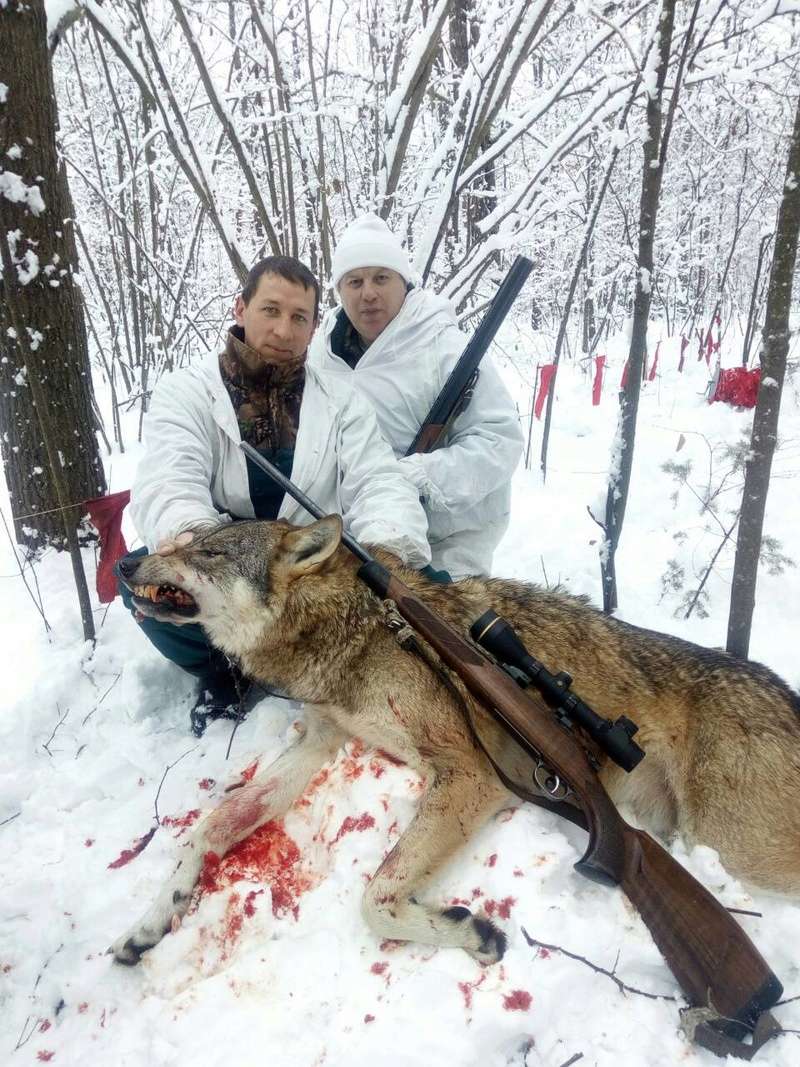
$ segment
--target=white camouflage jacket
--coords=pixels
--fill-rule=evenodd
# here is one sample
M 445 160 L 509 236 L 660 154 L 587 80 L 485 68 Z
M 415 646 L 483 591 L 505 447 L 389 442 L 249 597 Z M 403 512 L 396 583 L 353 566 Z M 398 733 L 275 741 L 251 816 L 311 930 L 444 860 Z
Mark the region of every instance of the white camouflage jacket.
M 131 495 L 131 514 L 136 530 L 151 549 L 160 541 L 192 526 L 229 521 L 222 511 L 240 518 L 253 518 L 245 457 L 239 446 L 241 438 L 236 416 L 221 377 L 217 353 L 210 353 L 199 362 L 165 376 L 155 388 L 144 424 L 145 452 L 138 465 Z M 421 567 L 431 560 L 426 535 L 426 518 L 414 486 L 407 480 L 378 428 L 373 409 L 350 385 L 307 365 L 291 479 L 324 510 L 341 514 L 348 532 L 364 544 L 383 544 L 412 566 Z M 278 517 L 300 526 L 314 521 L 288 494 L 283 500 Z
M 433 566 L 446 569 L 454 576 L 491 573 L 492 554 L 508 525 L 511 478 L 522 453 L 523 437 L 514 405 L 489 355 L 482 360 L 478 382 L 471 403 L 453 424 L 444 446 L 430 453 L 402 458 L 468 341 L 459 330 L 450 301 L 421 289 L 410 290 L 400 311 L 359 360 L 354 370 L 331 350 L 331 336 L 340 308 L 328 311 L 312 342 L 308 359 L 314 366 L 338 372 L 338 377 L 350 381 L 372 402 L 382 431 L 406 473 L 420 493 L 427 513 Z

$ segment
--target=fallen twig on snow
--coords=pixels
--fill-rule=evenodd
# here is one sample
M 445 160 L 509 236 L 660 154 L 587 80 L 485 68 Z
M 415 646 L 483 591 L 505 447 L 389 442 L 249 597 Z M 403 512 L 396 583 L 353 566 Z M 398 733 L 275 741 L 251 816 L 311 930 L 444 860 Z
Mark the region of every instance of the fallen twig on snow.
M 158 809 L 158 802 L 162 787 L 169 771 L 177 765 L 184 758 L 198 747 L 195 745 L 180 756 L 172 763 L 167 765 L 162 776 L 154 801 L 154 809 L 156 824 L 160 826 L 160 819 Z
M 69 712 L 69 707 L 61 717 L 54 728 L 47 742 L 42 746 L 52 758 L 53 754 L 49 748 L 49 745 L 53 740 L 57 731 L 66 719 Z M 57 710 L 60 715 L 60 708 L 58 704 L 56 704 Z
M 86 715 L 82 721 L 83 726 L 87 722 L 103 702 L 109 693 L 117 683 L 121 677 L 122 672 L 119 672 L 115 677 L 113 681 L 100 698 L 90 712 Z
M 523 927 L 522 932 L 528 944 L 532 947 L 543 948 L 549 951 L 556 951 L 576 961 L 581 962 L 597 973 L 601 974 L 612 980 L 622 993 L 630 993 L 651 999 L 675 1002 L 677 998 L 673 995 L 647 992 L 631 986 L 621 980 L 616 974 L 616 968 L 619 958 L 618 956 L 612 971 L 595 964 L 583 956 L 573 953 L 560 946 L 541 942 L 531 937 Z

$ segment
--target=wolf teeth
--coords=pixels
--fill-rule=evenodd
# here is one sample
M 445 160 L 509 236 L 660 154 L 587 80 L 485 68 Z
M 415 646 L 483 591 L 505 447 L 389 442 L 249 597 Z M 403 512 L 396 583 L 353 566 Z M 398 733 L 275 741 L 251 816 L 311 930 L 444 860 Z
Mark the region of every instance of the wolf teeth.
M 133 591 L 135 595 L 141 598 L 148 599 L 155 602 L 157 598 L 159 587 L 154 585 L 138 585 L 133 587 Z

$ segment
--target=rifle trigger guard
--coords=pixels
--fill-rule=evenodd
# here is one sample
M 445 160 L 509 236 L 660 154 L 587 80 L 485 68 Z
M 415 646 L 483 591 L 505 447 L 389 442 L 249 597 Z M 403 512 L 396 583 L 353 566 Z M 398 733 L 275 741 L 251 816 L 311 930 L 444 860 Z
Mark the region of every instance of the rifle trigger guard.
M 571 792 L 570 787 L 560 779 L 559 775 L 554 772 L 544 764 L 542 760 L 538 760 L 533 775 L 535 783 L 539 789 L 556 801 L 564 800 Z

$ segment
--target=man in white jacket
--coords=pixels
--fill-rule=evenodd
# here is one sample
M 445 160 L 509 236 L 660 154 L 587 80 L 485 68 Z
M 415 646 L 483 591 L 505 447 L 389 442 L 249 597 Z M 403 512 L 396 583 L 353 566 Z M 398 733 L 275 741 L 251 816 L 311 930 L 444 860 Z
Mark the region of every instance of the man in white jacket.
M 411 566 L 423 567 L 430 561 L 426 518 L 413 485 L 406 478 L 379 430 L 373 408 L 349 383 L 306 364 L 307 350 L 318 319 L 319 284 L 304 264 L 288 257 L 272 257 L 255 264 L 234 307 L 235 326 L 229 331 L 225 351 L 164 377 L 156 386 L 145 422 L 145 453 L 138 466 L 130 502 L 133 523 L 148 548 L 166 555 L 191 539 L 191 529 L 238 519 L 283 519 L 301 525 L 314 520 L 276 485 L 239 449 L 240 440 L 247 440 L 325 510 L 341 514 L 346 528 L 359 541 L 387 546 Z M 200 689 L 191 720 L 196 733 L 202 733 L 206 722 L 238 704 L 239 679 L 220 655 L 210 648 L 199 625 L 176 626 L 148 618 L 138 620 L 150 640 L 169 658 L 200 678 Z M 131 608 L 130 592 L 122 586 L 123 598 Z
M 427 512 L 433 566 L 456 576 L 491 573 L 492 555 L 508 524 L 511 478 L 522 453 L 523 437 L 514 405 L 489 355 L 483 358 L 474 395 L 466 410 L 455 420 L 443 446 L 428 454 L 404 455 L 468 341 L 459 330 L 452 306 L 446 299 L 411 285 L 411 269 L 405 250 L 383 220 L 370 213 L 354 221 L 343 234 L 333 255 L 332 280 L 342 304 L 326 314 L 312 344 L 309 357 L 314 366 L 338 372 L 340 378 L 352 382 L 374 407 L 380 427 L 408 477 L 416 486 Z

